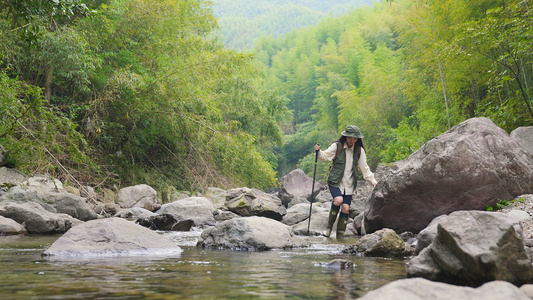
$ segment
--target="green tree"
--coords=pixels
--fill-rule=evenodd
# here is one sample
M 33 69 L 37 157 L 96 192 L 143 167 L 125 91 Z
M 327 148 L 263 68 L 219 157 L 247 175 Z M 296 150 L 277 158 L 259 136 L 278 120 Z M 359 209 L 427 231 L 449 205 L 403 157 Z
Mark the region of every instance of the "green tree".
M 491 100 L 487 103 L 498 111 L 507 111 L 502 117 L 501 122 L 509 131 L 516 123 L 525 124 L 529 122 L 524 120 L 528 114 L 531 122 L 533 118 L 531 84 L 531 73 L 528 67 L 532 62 L 531 45 L 533 41 L 533 25 L 531 12 L 526 1 L 514 1 L 506 5 L 487 10 L 486 15 L 482 18 L 463 23 L 458 26 L 461 33 L 455 40 L 456 45 L 460 47 L 454 54 L 470 56 L 474 54 L 488 59 L 493 64 L 488 71 L 491 75 L 488 88 L 498 93 L 502 92 L 507 85 L 507 93 L 512 100 L 501 102 L 497 99 Z M 519 109 L 501 110 L 501 104 L 508 107 L 517 105 Z M 516 102 L 521 99 L 521 106 Z

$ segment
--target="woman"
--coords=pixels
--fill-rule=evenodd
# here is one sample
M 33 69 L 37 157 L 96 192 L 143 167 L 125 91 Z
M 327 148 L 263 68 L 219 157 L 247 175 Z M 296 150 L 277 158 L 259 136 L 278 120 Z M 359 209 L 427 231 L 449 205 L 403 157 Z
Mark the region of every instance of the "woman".
M 315 145 L 315 153 L 317 150 L 318 159 L 325 161 L 333 161 L 329 171 L 327 183 L 333 199 L 330 211 L 327 230 L 322 235 L 329 237 L 338 214 L 340 214 L 337 226 L 337 239 L 343 239 L 346 227 L 353 194 L 357 185 L 358 167 L 361 171 L 364 179 L 369 182 L 375 187 L 377 183 L 366 161 L 366 155 L 362 140 L 363 136 L 359 128 L 353 125 L 350 125 L 345 128 L 340 139 L 331 144 L 325 151 L 321 151 L 320 145 Z

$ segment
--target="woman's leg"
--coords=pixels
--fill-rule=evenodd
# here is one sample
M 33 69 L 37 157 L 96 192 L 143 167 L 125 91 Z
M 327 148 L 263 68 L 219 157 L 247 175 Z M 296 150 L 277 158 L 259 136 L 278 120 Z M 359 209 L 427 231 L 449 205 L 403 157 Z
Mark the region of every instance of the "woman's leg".
M 344 195 L 339 218 L 337 225 L 337 239 L 343 239 L 349 215 L 349 210 L 351 203 L 352 199 L 352 195 Z
M 329 186 L 330 193 L 332 194 L 333 199 L 329 214 L 328 221 L 327 230 L 322 234 L 326 237 L 330 237 L 332 229 L 341 208 L 341 206 L 343 202 L 343 198 L 340 189 Z

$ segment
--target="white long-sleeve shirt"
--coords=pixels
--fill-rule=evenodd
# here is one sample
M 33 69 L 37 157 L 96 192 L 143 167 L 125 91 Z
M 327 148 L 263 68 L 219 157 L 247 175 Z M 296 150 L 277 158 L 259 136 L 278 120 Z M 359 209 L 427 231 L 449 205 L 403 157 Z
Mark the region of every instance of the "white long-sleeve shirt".
M 348 148 L 347 144 L 343 144 L 346 152 L 346 162 L 345 167 L 344 174 L 339 187 L 343 194 L 348 195 L 352 195 L 354 191 L 353 172 L 353 155 L 354 147 Z M 358 167 L 361 171 L 364 179 L 374 185 L 378 183 L 377 182 L 366 161 L 366 152 L 362 147 L 360 155 L 358 162 Z M 318 153 L 318 158 L 322 161 L 332 161 L 335 156 L 337 149 L 337 143 L 332 143 L 327 149 L 323 151 L 321 149 Z

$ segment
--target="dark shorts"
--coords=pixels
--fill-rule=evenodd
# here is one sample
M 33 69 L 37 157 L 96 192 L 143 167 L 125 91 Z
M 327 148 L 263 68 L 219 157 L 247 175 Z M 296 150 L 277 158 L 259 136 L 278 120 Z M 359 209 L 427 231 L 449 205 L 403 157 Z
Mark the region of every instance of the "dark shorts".
M 343 195 L 340 189 L 335 187 L 333 187 L 330 185 L 329 184 L 329 189 L 332 196 L 334 198 L 342 196 L 343 198 L 343 204 L 347 204 L 349 206 L 351 205 L 352 199 L 352 195 Z

